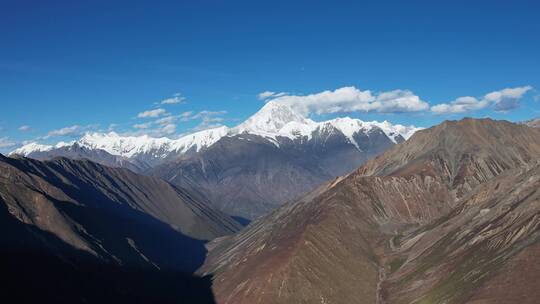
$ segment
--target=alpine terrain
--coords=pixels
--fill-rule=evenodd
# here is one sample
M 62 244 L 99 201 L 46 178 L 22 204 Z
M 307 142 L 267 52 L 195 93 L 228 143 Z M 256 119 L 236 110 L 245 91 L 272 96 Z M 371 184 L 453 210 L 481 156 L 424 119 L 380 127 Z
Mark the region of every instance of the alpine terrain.
M 75 159 L 88 159 L 108 166 L 128 168 L 136 172 L 162 178 L 175 185 L 185 188 L 204 192 L 214 207 L 230 215 L 251 219 L 267 213 L 282 204 L 296 198 L 333 178 L 350 172 L 372 157 L 405 140 L 413 134 L 418 128 L 392 124 L 388 122 L 366 122 L 348 117 L 319 122 L 304 117 L 288 106 L 274 102 L 267 102 L 262 109 L 244 122 L 233 128 L 222 127 L 198 132 L 178 139 L 121 136 L 115 133 L 88 133 L 78 140 L 70 143 L 61 142 L 53 146 L 31 143 L 13 151 L 10 155 L 20 155 L 40 160 L 46 160 L 60 156 Z
M 540 277 L 540 130 L 525 125 L 487 119 L 464 119 L 459 121 L 446 121 L 434 127 L 416 132 L 409 140 L 391 148 L 351 173 L 328 182 L 297 201 L 289 203 L 253 222 L 240 233 L 212 241 L 207 259 L 199 274 L 213 274 L 213 289 L 218 303 L 537 303 L 540 293 L 537 283 Z

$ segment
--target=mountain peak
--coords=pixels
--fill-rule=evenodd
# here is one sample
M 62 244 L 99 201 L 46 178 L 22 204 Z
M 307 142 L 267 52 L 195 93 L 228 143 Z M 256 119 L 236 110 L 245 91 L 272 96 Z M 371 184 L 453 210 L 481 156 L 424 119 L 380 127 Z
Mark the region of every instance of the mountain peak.
M 469 189 L 493 177 L 510 168 L 517 168 L 526 164 L 540 155 L 540 130 L 502 120 L 464 118 L 456 121 L 446 121 L 436 126 L 417 132 L 405 143 L 395 146 L 377 157 L 369 161 L 357 171 L 362 175 L 372 175 L 383 176 L 387 175 L 404 176 L 421 175 L 444 179 L 452 189 L 456 189 L 457 197 L 461 197 Z
M 235 128 L 240 133 L 247 131 L 262 133 L 268 133 L 273 134 L 278 133 L 286 124 L 293 122 L 304 124 L 310 124 L 313 122 L 306 118 L 292 109 L 292 108 L 286 105 L 271 101 L 263 106 L 259 111 L 246 120 L 246 121 Z

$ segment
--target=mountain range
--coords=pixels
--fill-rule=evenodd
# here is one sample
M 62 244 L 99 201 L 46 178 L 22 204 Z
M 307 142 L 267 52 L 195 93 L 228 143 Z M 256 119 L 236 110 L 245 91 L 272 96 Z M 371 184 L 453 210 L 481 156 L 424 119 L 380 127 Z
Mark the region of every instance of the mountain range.
M 350 172 L 370 158 L 407 139 L 420 128 L 410 126 L 394 125 L 388 122 L 366 122 L 348 117 L 319 122 L 306 118 L 285 105 L 269 101 L 258 112 L 236 127 L 220 127 L 191 134 L 178 139 L 154 138 L 147 136 L 121 136 L 115 133 L 88 133 L 78 140 L 70 143 L 61 142 L 53 146 L 30 143 L 14 151 L 9 155 L 20 155 L 40 160 L 48 160 L 59 156 L 74 159 L 88 159 L 108 166 L 128 168 L 133 171 L 165 179 L 175 185 L 188 189 L 204 191 L 213 206 L 230 215 L 252 219 L 267 213 L 282 204 L 298 197 L 330 179 Z
M 540 130 L 522 123 L 469 118 L 457 121 L 446 121 L 430 128 L 416 131 L 408 140 L 394 143 L 380 127 L 364 133 L 373 143 L 377 137 L 393 143 L 351 172 L 335 177 L 328 174 L 312 184 L 305 194 L 271 210 L 245 227 L 215 207 L 209 185 L 199 182 L 217 172 L 226 172 L 221 180 L 236 181 L 239 188 L 227 189 L 240 193 L 261 174 L 272 175 L 275 183 L 264 188 L 264 179 L 259 193 L 286 192 L 291 181 L 302 178 L 291 168 L 310 168 L 303 176 L 319 176 L 334 168 L 331 161 L 323 166 L 324 153 L 316 143 L 325 124 L 319 125 L 310 136 L 271 138 L 245 132 L 232 136 L 224 136 L 211 145 L 180 160 L 169 162 L 171 174 L 180 168 L 187 171 L 166 180 L 152 176 L 165 169 L 167 163 L 156 165 L 142 174 L 128 168 L 112 167 L 88 160 L 57 157 L 42 161 L 15 155 L 0 158 L 0 226 L 5 232 L 0 239 L 0 258 L 6 288 L 22 301 L 91 302 L 230 303 L 471 303 L 537 303 L 540 293 L 537 287 L 540 276 Z M 347 147 L 366 144 L 356 132 L 351 139 L 340 143 Z M 328 157 L 337 154 L 339 144 L 332 141 Z M 258 168 L 255 175 L 242 168 Z M 248 120 L 238 130 L 253 124 Z M 289 180 L 276 178 L 289 174 Z M 219 171 L 225 165 L 233 169 Z
M 490 303 L 536 303 L 540 295 L 537 284 L 540 277 L 540 129 L 504 121 L 466 119 L 459 121 L 448 121 L 428 129 L 416 132 L 409 140 L 391 148 L 351 173 L 328 182 L 300 199 L 285 205 L 254 222 L 237 234 L 215 240 L 209 246 L 209 255 L 199 273 L 213 276 L 213 291 L 218 303 Z

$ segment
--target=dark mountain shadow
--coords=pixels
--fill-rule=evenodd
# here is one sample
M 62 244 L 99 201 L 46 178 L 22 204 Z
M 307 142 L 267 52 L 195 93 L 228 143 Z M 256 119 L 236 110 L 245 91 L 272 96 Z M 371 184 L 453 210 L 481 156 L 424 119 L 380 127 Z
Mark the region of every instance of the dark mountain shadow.
M 3 296 L 15 300 L 19 303 L 29 302 L 77 303 L 215 303 L 211 288 L 211 281 L 209 277 L 200 278 L 180 271 L 170 270 L 159 270 L 135 266 L 128 266 L 102 260 L 87 252 L 75 249 L 52 234 L 20 222 L 9 214 L 5 204 L 0 200 L 0 228 L 3 232 L 0 236 L 0 280 L 2 284 Z
M 66 203 L 60 203 L 57 207 L 83 226 L 88 235 L 89 243 L 93 239 L 98 239 L 102 247 L 106 248 L 106 252 L 100 252 L 103 256 L 116 257 L 121 257 L 123 263 L 130 265 L 150 265 L 147 260 L 161 269 L 167 269 L 192 273 L 202 265 L 207 252 L 204 241 L 191 238 L 173 229 L 168 225 L 163 223 L 144 213 L 129 208 L 117 213 L 110 213 L 99 208 L 78 206 Z M 93 248 L 98 252 L 101 248 Z
M 240 216 L 231 216 L 233 219 L 244 227 L 248 226 L 252 221 L 246 218 L 244 218 Z
M 25 172 L 34 172 L 38 175 L 46 177 L 48 182 L 61 190 L 80 205 L 69 202 L 60 201 L 44 193 L 40 193 L 54 204 L 56 208 L 84 228 L 79 234 L 85 238 L 89 244 L 93 244 L 92 249 L 105 259 L 110 260 L 121 259 L 123 264 L 148 267 L 178 271 L 192 273 L 203 264 L 207 251 L 205 247 L 206 241 L 193 238 L 183 234 L 167 224 L 144 212 L 136 210 L 140 207 L 124 198 L 130 197 L 125 186 L 112 178 L 107 180 L 115 191 L 101 189 L 95 180 L 85 180 L 86 173 L 74 171 L 85 169 L 78 166 L 68 167 L 70 163 L 64 164 L 60 160 L 48 162 L 46 166 L 39 162 L 11 162 Z M 87 166 L 94 166 L 92 172 L 100 170 L 100 166 L 89 161 Z M 57 172 L 68 178 L 69 183 L 59 178 Z M 103 175 L 92 178 L 106 178 L 109 176 Z

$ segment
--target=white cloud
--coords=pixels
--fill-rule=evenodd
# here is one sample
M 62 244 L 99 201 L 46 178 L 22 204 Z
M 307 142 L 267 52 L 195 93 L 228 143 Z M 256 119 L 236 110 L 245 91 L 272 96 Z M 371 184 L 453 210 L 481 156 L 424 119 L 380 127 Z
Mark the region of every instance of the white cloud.
M 218 116 L 222 115 L 227 114 L 227 111 L 213 111 L 203 110 L 192 116 L 193 119 L 199 119 L 199 118 L 203 119 L 207 117 L 214 116 Z
M 71 137 L 75 137 L 83 134 L 85 131 L 92 130 L 99 128 L 99 124 L 91 124 L 83 126 L 78 125 L 74 125 L 67 127 L 50 131 L 48 132 L 46 136 L 39 137 L 36 139 L 40 140 L 47 139 L 55 137 L 64 137 L 62 136 Z
M 12 141 L 7 137 L 3 137 L 1 138 L 0 139 L 0 149 L 2 149 L 12 147 L 16 145 L 16 143 Z
M 460 113 L 477 110 L 487 107 L 490 104 L 485 100 L 479 100 L 476 98 L 468 96 L 460 97 L 453 101 L 447 104 L 439 104 L 431 107 L 431 111 L 437 114 L 447 114 Z
M 525 86 L 523 87 L 511 88 L 507 88 L 502 90 L 489 93 L 485 95 L 485 99 L 489 101 L 494 104 L 494 110 L 503 112 L 515 109 L 520 106 L 520 100 L 529 90 L 533 90 L 531 86 Z
M 191 130 L 193 131 L 199 131 L 214 128 L 221 126 L 224 120 L 221 116 L 227 113 L 227 111 L 208 111 L 204 110 L 206 111 L 202 111 L 190 117 L 193 119 L 201 119 L 200 123 Z
M 154 122 L 160 125 L 163 125 L 170 124 L 176 121 L 179 118 L 176 116 L 166 116 L 168 117 L 164 117 L 157 120 Z
M 193 112 L 191 111 L 188 111 L 184 112 L 179 115 L 180 121 L 184 122 L 187 121 L 191 120 L 193 115 Z
M 201 131 L 209 129 L 211 129 L 223 126 L 224 125 L 220 122 L 224 121 L 222 119 L 220 120 L 204 120 L 192 129 L 192 131 Z
M 145 134 L 154 137 L 158 137 L 175 135 L 177 132 L 177 121 L 184 122 L 200 120 L 199 124 L 190 131 L 197 131 L 220 126 L 225 119 L 219 116 L 225 115 L 228 111 L 214 111 L 204 110 L 196 113 L 192 111 L 187 111 L 177 115 L 173 115 L 166 112 L 165 115 L 154 120 L 143 123 L 135 124 L 131 127 L 136 130 L 127 134 L 134 135 L 141 135 Z
M 327 90 L 322 92 L 308 95 L 293 95 L 282 93 L 276 94 L 272 92 L 262 92 L 259 96 L 270 96 L 264 100 L 285 104 L 295 109 L 305 115 L 314 114 L 322 114 L 346 112 L 371 112 L 388 113 L 417 112 L 429 109 L 429 105 L 424 101 L 410 91 L 406 90 L 395 90 L 387 92 L 373 93 L 369 90 L 362 91 L 352 86 L 348 87 L 344 87 L 331 91 Z
M 19 127 L 18 130 L 22 132 L 25 132 L 30 130 L 31 128 L 31 127 L 27 125 L 23 125 Z
M 146 123 L 138 124 L 133 125 L 133 128 L 138 129 L 146 129 L 151 128 L 149 127 L 153 124 L 149 122 L 150 123 Z
M 80 132 L 82 128 L 80 125 L 75 125 L 67 127 L 66 127 L 59 129 L 50 131 L 44 138 L 45 139 L 52 138 L 50 137 L 70 136 L 74 136 L 80 134 Z
M 174 124 L 167 124 L 160 129 L 161 134 L 170 135 L 175 133 L 176 131 L 176 125 Z
M 495 111 L 503 112 L 512 110 L 518 107 L 523 96 L 530 90 L 532 90 L 532 86 L 522 86 L 524 87 L 509 88 L 489 93 L 485 95 L 481 98 L 477 98 L 468 96 L 464 97 L 460 97 L 455 100 L 448 103 L 439 104 L 431 107 L 431 111 L 437 114 L 446 114 L 461 113 L 483 109 L 492 106 Z
M 181 94 L 179 93 L 177 93 L 173 95 L 173 97 L 168 98 L 161 101 L 160 104 L 178 104 L 185 103 L 186 99 L 185 97 L 181 96 Z
M 114 123 L 113 123 L 109 124 L 109 125 L 107 129 L 108 132 L 114 131 L 115 128 L 118 127 L 118 124 Z
M 283 92 L 278 93 L 270 91 L 264 91 L 266 92 L 259 93 L 257 96 L 259 100 L 266 100 L 272 98 L 274 98 L 282 96 L 287 95 L 287 93 Z
M 138 113 L 137 117 L 140 118 L 156 118 L 166 114 L 167 113 L 164 109 L 160 108 L 157 109 L 151 110 L 150 110 L 139 113 Z

